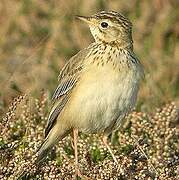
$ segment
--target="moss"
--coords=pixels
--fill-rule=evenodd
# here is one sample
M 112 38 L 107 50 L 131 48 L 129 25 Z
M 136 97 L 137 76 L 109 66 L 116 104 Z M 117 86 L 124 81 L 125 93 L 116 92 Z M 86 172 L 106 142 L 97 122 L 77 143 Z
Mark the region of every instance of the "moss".
M 126 155 L 130 154 L 134 148 L 133 145 L 129 144 L 124 146 L 123 146 L 119 149 L 121 149 L 121 153 L 125 154 Z

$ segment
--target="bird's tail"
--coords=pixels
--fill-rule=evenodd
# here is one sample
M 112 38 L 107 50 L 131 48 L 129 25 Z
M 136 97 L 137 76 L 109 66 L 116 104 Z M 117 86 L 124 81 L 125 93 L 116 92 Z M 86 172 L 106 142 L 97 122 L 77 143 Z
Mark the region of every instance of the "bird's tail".
M 35 164 L 39 165 L 40 164 L 45 160 L 45 158 L 50 150 L 52 148 L 56 141 L 55 139 L 53 140 L 48 139 L 50 138 L 46 138 L 36 153 L 37 158 L 35 162 Z
M 18 173 L 17 178 L 17 180 L 23 180 L 30 179 L 30 169 L 34 166 L 32 165 L 40 166 L 45 159 L 45 158 L 47 155 L 47 154 L 50 150 L 54 144 L 55 142 L 55 138 L 53 141 L 51 138 L 47 137 L 42 144 L 36 153 L 35 155 L 34 153 L 35 158 L 33 162 L 27 166 L 26 164 L 26 166 L 21 168 Z
M 34 162 L 38 165 L 41 164 L 47 155 L 48 153 L 56 143 L 68 134 L 69 130 L 68 132 L 67 130 L 63 128 L 64 129 L 59 129 L 59 127 L 53 127 L 42 144 L 38 150 L 36 154 L 37 156 L 36 162 Z
M 45 159 L 45 157 L 46 157 L 48 153 L 52 148 L 55 144 L 56 142 L 60 140 L 68 134 L 70 130 L 65 129 L 64 127 L 62 128 L 63 127 L 58 127 L 55 125 L 50 131 L 44 141 L 40 147 L 37 151 L 35 155 L 36 157 L 35 162 L 31 163 L 34 164 L 37 166 L 40 166 Z M 17 175 L 18 179 L 17 177 L 18 180 L 23 179 L 28 179 L 29 174 L 30 173 L 25 170 L 25 172 L 22 168 L 22 171 L 21 169 L 19 173 L 18 171 L 18 177 Z M 28 169 L 30 169 L 30 166 L 29 168 L 25 167 Z

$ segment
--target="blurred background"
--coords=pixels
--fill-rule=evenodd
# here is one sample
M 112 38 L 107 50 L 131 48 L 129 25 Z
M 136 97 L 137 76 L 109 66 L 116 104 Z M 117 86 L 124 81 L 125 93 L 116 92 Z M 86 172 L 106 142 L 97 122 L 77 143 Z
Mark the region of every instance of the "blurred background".
M 0 114 L 1 116 L 14 97 L 20 94 L 27 93 L 34 97 L 38 97 L 42 91 L 48 92 L 50 98 L 57 84 L 57 77 L 62 67 L 69 58 L 83 48 L 87 47 L 93 40 L 88 28 L 85 24 L 75 20 L 74 15 L 90 15 L 102 10 L 112 10 L 120 12 L 129 18 L 133 24 L 133 28 L 134 50 L 145 68 L 145 80 L 143 81 L 139 96 L 137 108 L 143 111 L 147 111 L 160 106 L 164 103 L 171 101 L 175 101 L 179 106 L 179 0 L 110 0 L 92 0 L 88 1 L 82 0 L 26 0 L 1 0 L 0 5 L 0 99 Z

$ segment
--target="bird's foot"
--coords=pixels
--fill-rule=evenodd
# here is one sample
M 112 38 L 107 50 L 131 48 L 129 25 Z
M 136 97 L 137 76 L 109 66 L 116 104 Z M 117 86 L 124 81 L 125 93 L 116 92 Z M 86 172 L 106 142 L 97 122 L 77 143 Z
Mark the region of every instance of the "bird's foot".
M 79 168 L 77 166 L 75 169 L 75 176 L 76 178 L 84 176 L 81 174 L 81 173 Z
M 89 178 L 81 173 L 80 169 L 77 167 L 75 169 L 75 178 L 76 180 L 81 179 L 89 180 Z
M 107 136 L 103 136 L 102 140 L 104 144 L 107 148 L 113 159 L 116 164 L 117 166 L 118 164 L 118 162 L 112 150 L 108 144 L 107 141 Z

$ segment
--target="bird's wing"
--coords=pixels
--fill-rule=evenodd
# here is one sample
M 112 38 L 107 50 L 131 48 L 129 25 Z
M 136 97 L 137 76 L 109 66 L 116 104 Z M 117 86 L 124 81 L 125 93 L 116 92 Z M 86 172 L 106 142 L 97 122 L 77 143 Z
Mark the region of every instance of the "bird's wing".
M 53 97 L 52 95 L 52 100 L 58 100 L 61 96 L 65 95 L 68 91 L 72 89 L 78 80 L 79 79 L 79 75 L 81 72 L 83 68 L 83 63 L 81 62 L 77 64 L 74 64 L 73 60 L 77 60 L 76 59 L 75 57 L 72 61 L 68 62 L 62 70 L 62 71 L 59 76 L 59 84 L 54 92 Z
M 52 97 L 52 99 L 54 103 L 52 108 L 48 119 L 46 128 L 45 133 L 45 137 L 46 137 L 52 128 L 55 122 L 56 122 L 56 118 L 57 118 L 64 107 L 66 103 L 67 103 L 73 88 L 75 87 L 80 77 L 81 71 L 82 73 L 85 58 L 89 52 L 90 48 L 88 48 L 81 51 L 71 58 L 66 64 L 62 70 L 58 78 L 59 82 L 59 84 L 56 89 Z

